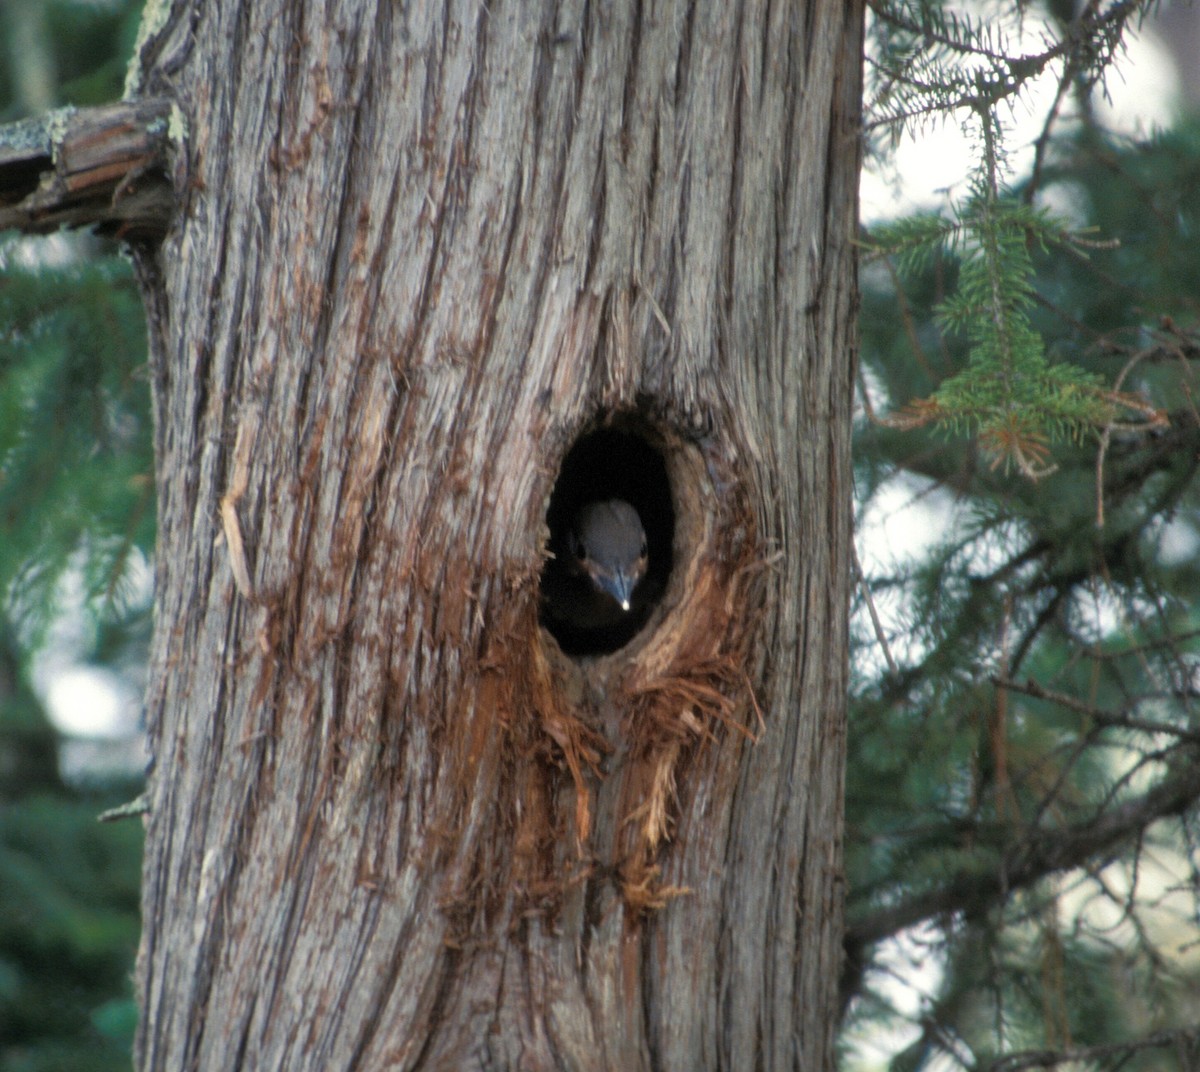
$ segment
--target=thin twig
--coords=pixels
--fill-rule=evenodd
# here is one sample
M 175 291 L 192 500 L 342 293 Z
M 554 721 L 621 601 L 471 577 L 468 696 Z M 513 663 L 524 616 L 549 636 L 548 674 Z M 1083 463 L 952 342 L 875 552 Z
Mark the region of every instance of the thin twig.
M 898 676 L 899 671 L 891 652 L 866 578 L 861 566 L 856 546 L 852 545 L 853 561 L 859 584 L 868 608 L 876 638 L 884 655 L 889 671 L 893 677 Z
M 1087 703 L 1068 694 L 1045 688 L 1031 679 L 1021 682 L 997 675 L 992 675 L 991 680 L 995 686 L 1056 704 L 1067 709 L 1086 715 L 1098 725 L 1108 728 L 1124 728 L 1149 733 L 1170 735 L 1185 741 L 1200 742 L 1200 732 L 1191 730 L 1165 722 L 1140 718 L 1121 713 L 1114 713 Z

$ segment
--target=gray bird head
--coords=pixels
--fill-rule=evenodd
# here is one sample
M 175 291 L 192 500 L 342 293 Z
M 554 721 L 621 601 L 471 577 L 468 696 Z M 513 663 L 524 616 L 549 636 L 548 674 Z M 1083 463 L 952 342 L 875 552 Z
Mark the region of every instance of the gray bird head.
M 647 566 L 647 541 L 638 512 L 628 503 L 620 499 L 585 504 L 576 514 L 570 535 L 570 550 L 578 566 L 590 579 L 595 588 L 613 599 L 625 612 L 631 609 L 634 590 L 645 574 Z

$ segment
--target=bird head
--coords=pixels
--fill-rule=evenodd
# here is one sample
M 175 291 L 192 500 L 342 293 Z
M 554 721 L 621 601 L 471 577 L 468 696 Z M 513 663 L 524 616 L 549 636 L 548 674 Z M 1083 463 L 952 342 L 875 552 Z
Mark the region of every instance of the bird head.
M 633 593 L 645 574 L 648 562 L 646 537 L 638 512 L 624 500 L 608 500 L 585 504 L 576 515 L 570 533 L 570 549 L 576 568 L 587 575 L 595 589 L 611 598 L 626 612 L 631 611 Z

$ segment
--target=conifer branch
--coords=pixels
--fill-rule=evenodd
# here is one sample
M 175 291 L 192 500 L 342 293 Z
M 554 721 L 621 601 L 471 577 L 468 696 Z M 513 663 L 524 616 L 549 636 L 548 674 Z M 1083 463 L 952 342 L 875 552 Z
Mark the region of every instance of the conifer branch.
M 1186 748 L 1170 774 L 1143 795 L 1080 822 L 1062 828 L 1033 830 L 1006 850 L 998 864 L 985 869 L 961 871 L 944 883 L 879 910 L 859 913 L 848 921 L 845 942 L 851 960 L 860 960 L 863 948 L 922 922 L 959 913 L 978 915 L 1015 891 L 1031 885 L 1052 874 L 1079 867 L 1141 835 L 1150 824 L 1159 819 L 1180 814 L 1200 800 L 1200 764 L 1195 748 Z
M 1017 52 L 1002 30 L 924 0 L 871 0 L 878 20 L 874 102 L 875 122 L 895 128 L 923 115 L 966 113 L 979 134 L 980 149 L 967 199 L 946 218 L 928 215 L 902 220 L 880 229 L 867 246 L 873 253 L 896 257 L 901 271 L 919 271 L 937 252 L 958 255 L 958 288 L 935 310 L 942 330 L 964 334 L 970 344 L 966 368 L 943 382 L 931 397 L 912 400 L 897 417 L 882 419 L 901 428 L 933 423 L 947 430 L 975 433 L 996 467 L 1012 465 L 1031 481 L 1054 473 L 1050 444 L 1117 427 L 1122 411 L 1148 412 L 1145 401 L 1122 393 L 1076 365 L 1050 364 L 1029 313 L 1037 298 L 1031 248 L 1084 246 L 1063 222 L 1006 192 L 1003 132 L 997 108 L 1054 63 L 1062 65 L 1052 112 L 1058 113 L 1067 85 L 1098 81 L 1117 52 L 1127 20 L 1148 5 L 1145 0 L 1119 0 L 1106 6 L 1092 2 L 1062 36 L 1037 52 Z

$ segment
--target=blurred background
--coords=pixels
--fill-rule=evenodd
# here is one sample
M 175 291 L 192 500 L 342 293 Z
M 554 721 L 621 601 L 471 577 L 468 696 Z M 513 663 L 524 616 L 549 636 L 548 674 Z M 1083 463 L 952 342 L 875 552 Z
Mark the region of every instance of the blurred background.
M 140 699 L 149 627 L 154 506 L 144 320 L 139 295 L 117 244 L 83 234 L 26 239 L 0 234 L 0 1071 L 104 1072 L 129 1068 L 136 1015 L 131 978 L 138 937 L 142 830 L 138 819 L 100 824 L 97 815 L 140 794 L 145 760 L 139 734 Z M 142 3 L 5 0 L 0 5 L 0 122 L 10 122 L 66 104 L 86 106 L 120 98 Z
M 860 575 L 855 608 L 847 814 L 848 929 L 841 1053 L 845 1069 L 1022 1068 L 1019 1055 L 1050 1050 L 1084 1067 L 1189 1068 L 1200 1060 L 1200 866 L 1198 670 L 1200 419 L 1195 408 L 1200 252 L 1200 9 L 1190 4 L 1136 5 L 1103 79 L 1053 60 L 1000 107 L 1006 197 L 1055 217 L 1092 244 L 1027 245 L 1033 277 L 1027 314 L 1050 359 L 1085 371 L 1085 393 L 1134 399 L 1139 417 L 1022 433 L 1043 474 L 1035 481 L 1012 467 L 969 421 L 925 421 L 930 397 L 970 363 L 970 344 L 943 315 L 969 251 L 950 243 L 913 263 L 872 241 L 899 218 L 959 220 L 979 172 L 980 136 L 969 112 L 947 106 L 896 124 L 886 120 L 897 71 L 939 46 L 935 31 L 904 35 L 924 5 L 879 0 L 872 14 L 863 198 L 862 337 L 855 487 Z M 97 822 L 97 815 L 140 794 L 145 763 L 139 723 L 153 589 L 154 493 L 144 320 L 130 269 L 115 242 L 74 233 L 32 240 L 0 234 L 0 1072 L 127 1069 L 136 1015 L 130 983 L 138 934 L 141 821 Z M 142 4 L 104 0 L 0 0 L 0 123 L 120 97 Z M 950 65 L 997 54 L 1041 54 L 1079 30 L 1081 16 L 1119 5 L 981 2 L 934 6 L 975 52 L 945 51 Z

